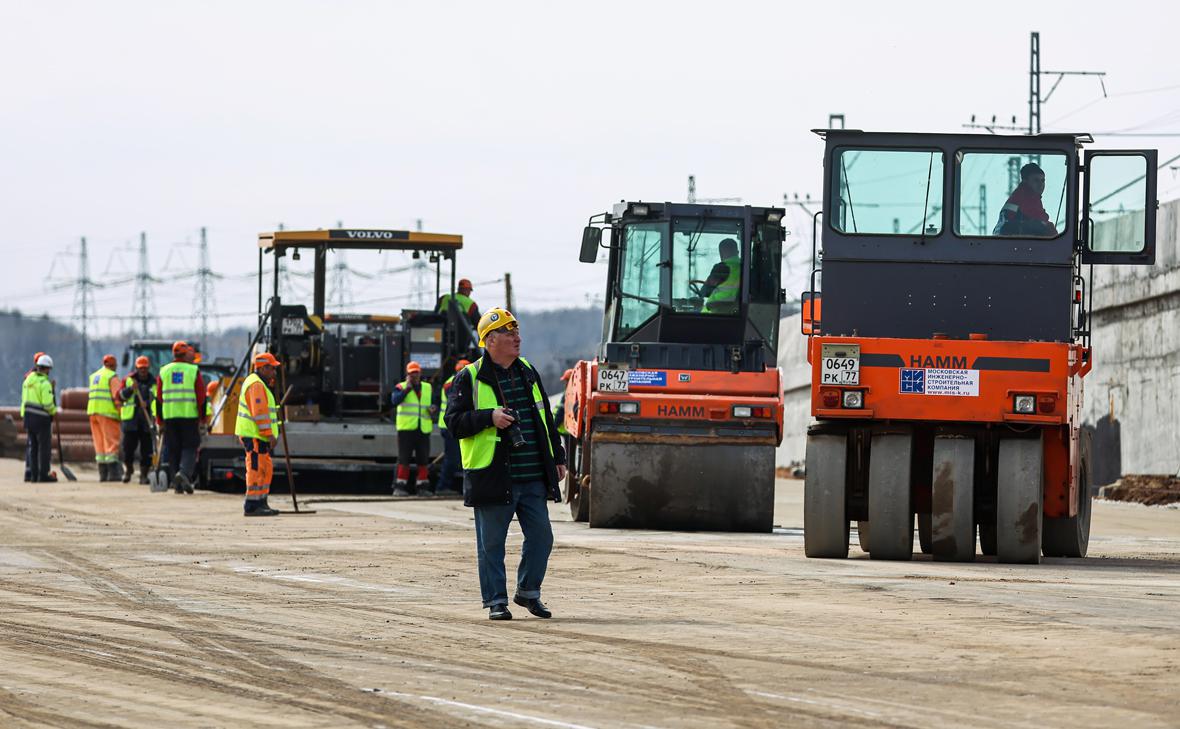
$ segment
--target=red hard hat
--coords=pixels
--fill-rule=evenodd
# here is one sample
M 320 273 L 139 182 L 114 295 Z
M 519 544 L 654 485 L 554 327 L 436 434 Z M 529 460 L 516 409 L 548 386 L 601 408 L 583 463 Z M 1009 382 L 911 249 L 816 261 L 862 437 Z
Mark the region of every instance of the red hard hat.
M 176 341 L 172 346 L 171 350 L 174 356 L 182 354 L 189 350 L 189 346 L 186 342 L 182 341 Z
M 138 356 L 135 361 L 135 368 L 150 368 L 151 363 L 148 357 L 144 356 Z
M 108 354 L 103 356 L 102 362 L 104 366 L 115 367 L 117 364 L 117 360 L 115 356 L 111 354 Z
M 470 290 L 474 290 L 472 284 L 470 280 L 466 278 L 461 278 L 457 283 L 457 288 L 466 288 Z

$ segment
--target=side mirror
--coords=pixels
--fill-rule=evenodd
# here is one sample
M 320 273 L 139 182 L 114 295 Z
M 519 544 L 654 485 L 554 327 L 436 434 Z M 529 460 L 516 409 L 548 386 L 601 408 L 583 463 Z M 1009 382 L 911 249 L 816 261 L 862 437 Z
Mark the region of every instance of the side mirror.
M 601 242 L 602 234 L 602 229 L 594 226 L 586 226 L 583 231 L 579 260 L 583 263 L 592 263 L 596 262 L 599 247 Z

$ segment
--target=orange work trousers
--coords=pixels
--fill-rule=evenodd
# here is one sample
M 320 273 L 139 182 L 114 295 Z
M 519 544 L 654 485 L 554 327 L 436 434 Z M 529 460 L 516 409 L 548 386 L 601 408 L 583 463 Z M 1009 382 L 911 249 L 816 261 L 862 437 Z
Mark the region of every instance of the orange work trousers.
M 269 442 L 265 440 L 249 438 L 240 438 L 245 451 L 246 481 L 246 501 L 264 500 L 268 495 L 273 475 L 273 466 Z
M 96 463 L 115 463 L 119 461 L 119 453 L 121 430 L 119 419 L 101 415 L 91 414 L 89 419 L 95 454 Z

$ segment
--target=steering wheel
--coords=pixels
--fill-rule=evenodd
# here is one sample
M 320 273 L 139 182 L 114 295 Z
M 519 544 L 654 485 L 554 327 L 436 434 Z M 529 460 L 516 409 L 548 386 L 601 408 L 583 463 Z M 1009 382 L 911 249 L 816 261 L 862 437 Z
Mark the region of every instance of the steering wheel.
M 689 289 L 695 296 L 704 298 L 701 287 L 707 284 L 707 282 L 703 280 L 688 280 Z

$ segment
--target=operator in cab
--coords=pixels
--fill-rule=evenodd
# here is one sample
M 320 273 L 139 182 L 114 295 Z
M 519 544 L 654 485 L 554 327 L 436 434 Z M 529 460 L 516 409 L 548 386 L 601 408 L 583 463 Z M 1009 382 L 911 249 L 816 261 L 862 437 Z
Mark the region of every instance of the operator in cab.
M 999 219 L 991 235 L 1000 236 L 1054 237 L 1059 233 L 1043 207 L 1042 198 L 1046 185 L 1046 178 L 1043 170 L 1038 164 L 1030 162 L 1020 169 L 1021 181 L 1009 197 L 1000 212 Z
M 707 313 L 729 314 L 737 312 L 737 301 L 740 291 L 741 262 L 738 242 L 732 238 L 724 238 L 719 244 L 720 261 L 714 265 L 708 277 L 700 289 L 701 295 L 705 300 L 702 312 Z

